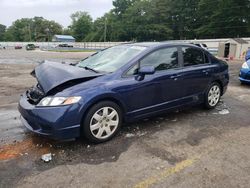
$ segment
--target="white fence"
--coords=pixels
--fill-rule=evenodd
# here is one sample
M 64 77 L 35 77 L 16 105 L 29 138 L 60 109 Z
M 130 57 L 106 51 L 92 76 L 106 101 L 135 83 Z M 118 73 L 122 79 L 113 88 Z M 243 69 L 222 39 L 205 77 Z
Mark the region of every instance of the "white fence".
M 76 42 L 74 43 L 66 43 L 74 46 L 74 48 L 95 49 L 102 49 L 113 46 L 125 43 L 127 42 Z M 43 48 L 50 47 L 55 47 L 59 45 L 60 44 L 64 44 L 67 42 L 0 42 L 0 46 L 1 45 L 7 48 L 11 47 L 20 46 L 25 47 L 26 45 L 31 43 L 35 45 Z

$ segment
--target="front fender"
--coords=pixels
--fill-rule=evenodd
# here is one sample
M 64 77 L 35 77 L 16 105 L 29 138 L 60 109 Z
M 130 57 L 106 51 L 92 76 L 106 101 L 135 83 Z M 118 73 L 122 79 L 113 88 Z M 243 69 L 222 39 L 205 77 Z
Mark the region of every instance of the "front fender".
M 83 102 L 85 103 L 81 106 L 80 111 L 81 117 L 84 117 L 89 109 L 95 104 L 96 104 L 101 101 L 109 100 L 114 102 L 118 104 L 121 108 L 124 114 L 126 114 L 127 110 L 126 106 L 124 102 L 121 97 L 117 93 L 113 92 L 108 92 L 104 93 L 93 96 L 86 101 Z

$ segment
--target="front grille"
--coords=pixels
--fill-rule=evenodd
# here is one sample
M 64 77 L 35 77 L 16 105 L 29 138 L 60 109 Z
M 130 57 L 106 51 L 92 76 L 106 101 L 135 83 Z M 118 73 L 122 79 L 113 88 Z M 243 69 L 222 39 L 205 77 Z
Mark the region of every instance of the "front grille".
M 40 101 L 45 95 L 45 94 L 42 89 L 40 85 L 38 84 L 35 86 L 34 86 L 26 91 L 27 98 L 28 98 L 30 103 L 33 104 L 38 104 Z

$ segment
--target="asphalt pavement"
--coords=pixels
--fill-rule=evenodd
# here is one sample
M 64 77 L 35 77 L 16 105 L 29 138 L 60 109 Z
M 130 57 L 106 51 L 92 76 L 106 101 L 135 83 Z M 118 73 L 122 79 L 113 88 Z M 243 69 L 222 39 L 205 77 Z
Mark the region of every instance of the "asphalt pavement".
M 124 125 L 119 135 L 112 140 L 103 144 L 93 145 L 82 139 L 59 142 L 38 136 L 26 130 L 20 121 L 17 105 L 19 95 L 36 82 L 29 74 L 39 61 L 46 59 L 57 61 L 65 61 L 75 62 L 89 55 L 91 53 L 70 53 L 43 52 L 35 51 L 31 52 L 11 50 L 7 51 L 0 51 L 0 180 L 0 187 L 104 187 L 135 187 L 139 188 L 150 187 L 215 187 L 222 188 L 249 187 L 250 179 L 250 86 L 240 84 L 237 78 L 242 61 L 229 61 L 230 71 L 230 84 L 227 92 L 222 98 L 215 110 L 206 110 L 200 106 L 178 110 L 129 124 Z M 46 163 L 41 159 L 41 155 L 51 153 L 52 160 Z

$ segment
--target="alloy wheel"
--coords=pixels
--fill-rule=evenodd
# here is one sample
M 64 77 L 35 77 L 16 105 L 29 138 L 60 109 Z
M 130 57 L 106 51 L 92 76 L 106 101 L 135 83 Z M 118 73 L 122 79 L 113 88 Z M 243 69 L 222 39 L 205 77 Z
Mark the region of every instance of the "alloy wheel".
M 105 139 L 113 135 L 117 128 L 118 128 L 119 122 L 119 115 L 117 111 L 113 108 L 111 107 L 104 107 L 95 112 L 91 119 L 90 124 L 90 130 L 93 136 L 98 139 Z
M 218 85 L 215 85 L 211 87 L 208 93 L 208 101 L 209 105 L 213 107 L 216 106 L 219 101 L 221 93 L 220 89 Z

